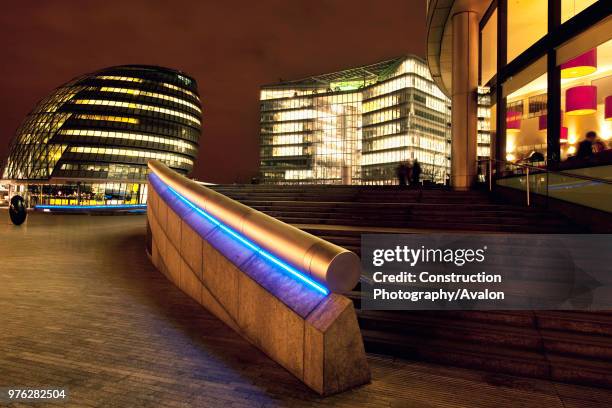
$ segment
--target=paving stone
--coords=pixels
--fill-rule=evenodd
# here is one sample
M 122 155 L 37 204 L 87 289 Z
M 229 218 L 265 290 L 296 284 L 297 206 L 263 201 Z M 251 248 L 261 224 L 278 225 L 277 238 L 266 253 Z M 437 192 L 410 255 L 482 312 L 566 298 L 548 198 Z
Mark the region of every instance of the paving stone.
M 612 391 L 487 373 L 368 354 L 373 383 L 329 398 L 321 398 L 191 299 L 152 266 L 145 252 L 145 216 L 87 216 L 30 214 L 27 223 L 18 228 L 9 223 L 6 210 L 0 211 L 0 387 L 68 387 L 70 397 L 67 403 L 39 404 L 33 406 L 84 407 L 355 407 L 431 408 L 435 407 L 510 408 L 612 407 Z M 28 407 L 32 404 L 17 403 L 8 407 Z

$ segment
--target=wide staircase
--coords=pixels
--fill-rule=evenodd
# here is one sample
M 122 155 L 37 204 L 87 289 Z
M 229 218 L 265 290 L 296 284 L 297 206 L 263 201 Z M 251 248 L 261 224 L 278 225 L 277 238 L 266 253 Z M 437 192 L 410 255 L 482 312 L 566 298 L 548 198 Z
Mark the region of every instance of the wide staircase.
M 360 311 L 360 293 L 357 289 L 349 294 L 355 303 L 366 347 L 369 351 L 503 373 L 612 387 L 612 312 L 532 311 L 456 311 L 434 312 L 390 311 Z M 589 230 L 549 210 L 523 207 L 496 202 L 485 192 L 478 191 L 458 192 L 441 189 L 399 189 L 393 186 L 300 186 L 223 185 L 212 187 L 217 191 L 252 207 L 360 254 L 361 233 L 418 233 L 454 231 L 488 233 L 581 233 Z

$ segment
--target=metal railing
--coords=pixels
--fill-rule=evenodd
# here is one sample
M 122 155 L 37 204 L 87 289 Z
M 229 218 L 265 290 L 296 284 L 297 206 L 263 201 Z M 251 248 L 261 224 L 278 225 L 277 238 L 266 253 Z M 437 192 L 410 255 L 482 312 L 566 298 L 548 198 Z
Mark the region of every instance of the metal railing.
M 357 283 L 361 274 L 361 260 L 355 253 L 303 231 L 243 204 L 178 174 L 159 161 L 149 160 L 148 165 L 149 169 L 166 184 L 187 200 L 220 222 L 253 242 L 335 292 L 343 292 L 353 289 Z
M 525 191 L 525 205 L 530 206 L 534 194 L 575 203 L 606 211 L 612 213 L 612 166 L 604 166 L 578 169 L 574 171 L 587 171 L 595 169 L 602 169 L 602 177 L 596 177 L 589 175 L 566 171 L 559 171 L 522 163 L 513 163 L 508 161 L 489 158 L 478 160 L 478 182 L 486 184 L 489 191 L 493 190 L 495 186 L 503 186 Z

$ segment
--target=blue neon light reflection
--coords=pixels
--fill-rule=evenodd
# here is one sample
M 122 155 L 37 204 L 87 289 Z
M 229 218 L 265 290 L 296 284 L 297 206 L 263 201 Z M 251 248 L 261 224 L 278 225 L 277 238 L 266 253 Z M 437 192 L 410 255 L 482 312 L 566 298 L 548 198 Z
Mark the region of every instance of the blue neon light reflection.
M 215 218 L 191 202 L 171 187 L 167 185 L 166 187 L 181 200 L 186 204 L 208 220 L 249 248 L 280 267 L 290 275 L 295 278 L 321 293 L 324 295 L 329 295 L 329 290 L 317 282 L 305 275 L 301 272 L 268 252 L 237 232 L 225 225 Z
M 146 205 L 142 204 L 124 204 L 122 205 L 35 205 L 35 209 L 89 209 L 146 209 Z

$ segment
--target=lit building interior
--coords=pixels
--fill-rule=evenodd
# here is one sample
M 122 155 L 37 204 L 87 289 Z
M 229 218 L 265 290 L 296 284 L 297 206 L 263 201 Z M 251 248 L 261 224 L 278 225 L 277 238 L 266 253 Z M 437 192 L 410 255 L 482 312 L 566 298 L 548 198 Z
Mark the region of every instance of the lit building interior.
M 592 0 L 512 0 L 448 1 L 429 0 L 428 5 L 428 63 L 434 81 L 451 100 L 453 107 L 451 157 L 451 185 L 457 189 L 470 189 L 482 171 L 477 162 L 477 156 L 482 156 L 480 145 L 485 128 L 489 133 L 492 145 L 491 156 L 502 175 L 512 172 L 520 166 L 536 166 L 551 171 L 584 169 L 580 174 L 604 178 L 610 172 L 603 167 L 612 163 L 611 129 L 612 111 L 612 19 L 608 2 Z M 488 101 L 480 96 L 476 104 L 469 95 L 483 90 L 490 94 Z M 591 145 L 588 139 L 581 154 L 579 148 L 589 132 L 596 132 Z
M 289 184 L 309 183 L 326 184 L 396 184 L 396 169 L 400 164 L 418 160 L 422 169 L 421 179 L 444 184 L 449 172 L 450 118 L 450 101 L 434 84 L 424 61 L 414 56 L 391 59 L 371 65 L 313 77 L 263 86 L 261 92 L 260 170 L 263 182 Z
M 609 149 L 612 136 L 612 116 L 608 117 L 612 108 L 612 43 L 612 39 L 580 55 L 561 64 L 561 111 L 560 152 L 561 162 L 570 159 L 577 154 L 577 145 L 589 131 L 595 131 L 599 137 L 602 151 Z M 542 159 L 546 157 L 547 145 L 546 129 L 548 124 L 546 111 L 547 89 L 547 73 L 545 72 L 533 80 L 507 96 L 507 121 L 506 158 L 510 161 L 524 161 L 529 159 L 533 152 L 539 152 Z M 541 69 L 545 70 L 545 65 L 540 63 Z

